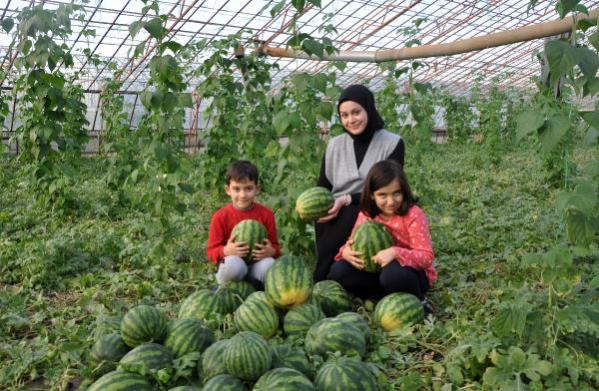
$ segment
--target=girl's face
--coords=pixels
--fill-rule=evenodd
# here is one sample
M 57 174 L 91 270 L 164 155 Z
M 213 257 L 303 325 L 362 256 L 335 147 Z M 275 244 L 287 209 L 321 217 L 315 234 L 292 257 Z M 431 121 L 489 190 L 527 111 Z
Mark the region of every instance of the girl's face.
M 366 110 L 359 104 L 353 101 L 344 101 L 339 106 L 339 114 L 343 127 L 351 134 L 357 136 L 364 132 L 367 125 L 368 118 Z
M 380 216 L 387 219 L 396 215 L 403 201 L 403 195 L 399 180 L 396 179 L 385 186 L 380 188 L 374 192 L 372 197 L 376 205 L 381 212 Z

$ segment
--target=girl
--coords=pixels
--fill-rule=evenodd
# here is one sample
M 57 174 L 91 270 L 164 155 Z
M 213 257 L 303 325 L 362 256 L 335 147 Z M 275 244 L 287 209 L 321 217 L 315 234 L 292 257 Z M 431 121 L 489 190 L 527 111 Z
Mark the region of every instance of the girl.
M 408 292 L 418 297 L 428 310 L 424 295 L 437 277 L 433 262 L 434 255 L 426 216 L 417 204 L 402 168 L 396 161 L 384 160 L 373 165 L 366 178 L 360 204 L 360 212 L 352 231 L 352 236 L 357 226 L 368 220 L 373 220 L 384 224 L 394 239 L 395 245 L 377 253 L 372 259 L 382 267 L 379 273 L 371 273 L 363 271 L 364 261 L 358 252 L 351 250 L 351 239 L 341 248 L 335 258 L 337 262 L 331 267 L 330 278 L 339 282 L 345 289 L 362 298 L 379 298 L 392 292 Z
M 328 144 L 325 155 L 322 160 L 318 186 L 324 187 L 330 190 L 335 198 L 335 202 L 329 213 L 315 224 L 317 258 L 314 280 L 318 281 L 326 279 L 338 249 L 347 241 L 359 211 L 360 193 L 363 187 L 366 176 L 372 165 L 381 160 L 392 159 L 403 165 L 405 147 L 401 137 L 384 129 L 384 123 L 376 109 L 374 97 L 370 90 L 362 85 L 351 85 L 342 92 L 339 99 L 337 109 L 344 133 L 331 139 Z

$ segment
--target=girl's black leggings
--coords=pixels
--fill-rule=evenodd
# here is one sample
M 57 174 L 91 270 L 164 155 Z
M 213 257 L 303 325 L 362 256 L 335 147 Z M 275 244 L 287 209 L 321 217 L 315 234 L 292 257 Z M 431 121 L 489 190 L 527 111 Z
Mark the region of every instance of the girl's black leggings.
M 330 270 L 329 278 L 338 282 L 348 291 L 357 296 L 363 298 L 379 299 L 388 294 L 396 292 L 404 292 L 413 294 L 421 300 L 424 300 L 424 295 L 429 288 L 429 284 L 425 272 L 414 268 L 401 266 L 399 262 L 393 261 L 386 266 L 378 273 L 370 273 L 357 269 L 345 260 L 342 260 L 333 264 Z

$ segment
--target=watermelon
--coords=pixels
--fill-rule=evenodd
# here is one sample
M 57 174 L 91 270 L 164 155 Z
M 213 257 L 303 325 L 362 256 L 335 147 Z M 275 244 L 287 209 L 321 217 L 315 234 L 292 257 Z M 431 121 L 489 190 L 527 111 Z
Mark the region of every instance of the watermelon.
M 119 333 L 112 333 L 101 337 L 95 342 L 91 350 L 90 356 L 92 364 L 95 366 L 101 365 L 101 369 L 95 369 L 96 373 L 104 373 L 115 369 L 120 359 L 130 350 L 129 346 L 125 344 Z
M 297 336 L 304 337 L 307 332 L 312 325 L 326 316 L 319 307 L 313 304 L 306 303 L 289 310 L 285 316 L 283 328 L 285 332 L 288 336 Z
M 161 312 L 152 306 L 144 305 L 140 305 L 128 311 L 121 321 L 121 336 L 125 343 L 131 347 L 135 347 L 144 343 L 153 342 L 162 343 L 167 334 L 168 326 L 168 320 Z
M 264 373 L 271 368 L 272 360 L 272 355 L 271 348 L 263 338 L 256 333 L 249 331 L 242 331 L 231 338 L 229 343 L 225 348 L 223 355 L 225 364 L 226 372 L 240 379 L 248 381 L 255 381 Z
M 384 330 L 389 332 L 409 324 L 421 323 L 424 319 L 424 312 L 422 304 L 418 298 L 412 294 L 401 292 L 397 292 L 388 295 L 378 302 L 374 311 L 373 317 L 376 323 L 380 325 Z
M 345 312 L 336 316 L 337 319 L 341 319 L 347 321 L 351 323 L 355 326 L 363 333 L 365 337 L 367 342 L 370 340 L 371 334 L 369 326 L 367 320 L 362 315 L 355 312 Z
M 329 210 L 333 207 L 334 202 L 334 198 L 330 191 L 323 187 L 313 187 L 306 190 L 297 198 L 295 208 L 296 211 L 302 220 L 307 221 L 312 221 L 327 215 Z
M 310 355 L 319 355 L 326 358 L 327 353 L 334 353 L 338 350 L 343 355 L 349 355 L 356 353 L 362 357 L 366 351 L 366 339 L 363 333 L 355 326 L 352 323 L 342 319 L 334 318 L 325 318 L 315 323 L 308 331 L 305 338 L 305 346 L 306 352 Z
M 239 295 L 242 301 L 246 300 L 247 297 L 255 291 L 254 286 L 250 283 L 246 281 L 231 281 L 225 286 L 236 294 Z
M 259 301 L 267 304 L 273 308 L 275 308 L 274 304 L 269 300 L 264 291 L 256 291 L 248 296 L 245 301 L 244 303 L 246 303 L 254 301 Z
M 393 238 L 384 225 L 378 222 L 372 221 L 367 221 L 360 225 L 359 225 L 352 236 L 353 241 L 352 250 L 357 251 L 361 253 L 360 257 L 364 262 L 364 271 L 374 273 L 380 271 L 380 266 L 371 259 L 380 251 L 393 246 L 394 242 Z
M 121 371 L 112 371 L 101 377 L 88 388 L 87 391 L 133 391 L 131 390 L 140 391 L 153 391 L 154 387 L 142 376 L 138 374 Z
M 220 340 L 214 343 L 205 350 L 198 366 L 198 372 L 201 373 L 203 379 L 209 379 L 218 375 L 227 373 L 225 368 L 223 352 L 228 345 L 230 340 L 224 339 L 225 340 Z
M 268 237 L 267 231 L 263 224 L 256 220 L 246 219 L 236 224 L 231 232 L 231 237 L 233 237 L 235 242 L 243 242 L 249 246 L 249 254 L 243 259 L 247 263 L 252 263 L 256 261 L 251 256 L 256 244 L 262 244 Z
M 169 389 L 169 391 L 202 391 L 202 387 L 198 386 L 184 385 L 186 386 L 180 386 Z
M 375 391 L 378 389 L 376 379 L 371 371 L 365 363 L 355 358 L 341 357 L 334 360 L 328 361 L 318 370 L 315 380 L 316 390 L 337 391 Z
M 195 292 L 186 298 L 182 303 L 178 314 L 178 318 L 195 318 L 206 321 L 209 326 L 214 325 L 213 321 L 219 320 L 223 316 L 234 311 L 241 302 L 239 298 L 230 289 L 223 287 L 219 287 L 215 292 L 207 289 L 203 289 Z
M 214 377 L 207 381 L 204 386 L 203 391 L 243 391 L 247 390 L 244 384 L 238 379 L 230 375 L 223 374 Z
M 301 349 L 292 347 L 287 344 L 274 346 L 272 347 L 273 359 L 272 367 L 277 368 L 282 367 L 294 369 L 302 373 L 311 379 L 314 377 L 314 369 L 309 360 L 305 352 Z
M 202 352 L 214 342 L 214 333 L 209 329 L 205 327 L 202 321 L 194 318 L 185 318 L 174 321 L 170 328 L 166 339 L 164 345 L 171 350 L 175 358 L 179 358 L 191 352 Z
M 253 331 L 267 339 L 273 336 L 277 333 L 279 324 L 279 317 L 276 311 L 268 304 L 257 300 L 253 300 L 244 303 L 238 307 L 234 314 L 234 322 L 238 331 Z
M 120 333 L 120 325 L 122 320 L 122 316 L 99 316 L 96 320 L 96 326 L 94 330 L 93 336 L 96 341 L 102 336 L 114 333 Z
M 313 385 L 305 375 L 296 370 L 288 368 L 276 368 L 267 372 L 260 377 L 254 386 L 253 391 L 269 391 L 273 390 L 282 391 L 314 391 L 315 389 Z
M 276 261 L 272 267 L 268 269 L 264 282 L 266 295 L 270 301 L 274 303 L 276 307 L 288 308 L 305 303 L 309 297 L 313 286 L 312 272 L 301 258 L 290 256 L 282 256 Z
M 343 312 L 350 311 L 352 308 L 352 301 L 349 295 L 343 287 L 337 281 L 331 280 L 324 280 L 315 284 L 312 293 L 313 299 L 321 308 L 326 315 L 330 317 L 335 316 Z
M 119 364 L 122 369 L 127 370 L 133 369 L 132 372 L 137 372 L 136 367 L 142 367 L 146 369 L 158 371 L 171 365 L 173 360 L 173 356 L 170 350 L 162 345 L 154 343 L 141 344 L 129 352 L 120 360 Z

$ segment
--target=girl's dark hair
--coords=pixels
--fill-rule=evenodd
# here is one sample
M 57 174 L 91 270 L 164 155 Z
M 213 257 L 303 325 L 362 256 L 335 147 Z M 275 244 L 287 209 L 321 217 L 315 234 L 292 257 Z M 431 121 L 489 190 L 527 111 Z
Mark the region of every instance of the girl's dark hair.
M 411 192 L 407 178 L 403 170 L 402 165 L 392 160 L 383 160 L 373 165 L 369 172 L 365 181 L 364 189 L 361 196 L 360 205 L 361 210 L 365 212 L 372 218 L 376 217 L 381 212 L 374 201 L 374 192 L 381 188 L 386 186 L 395 180 L 398 180 L 400 184 L 400 190 L 403 196 L 403 201 L 397 213 L 402 216 L 406 214 L 411 206 L 416 205 L 418 201 Z

